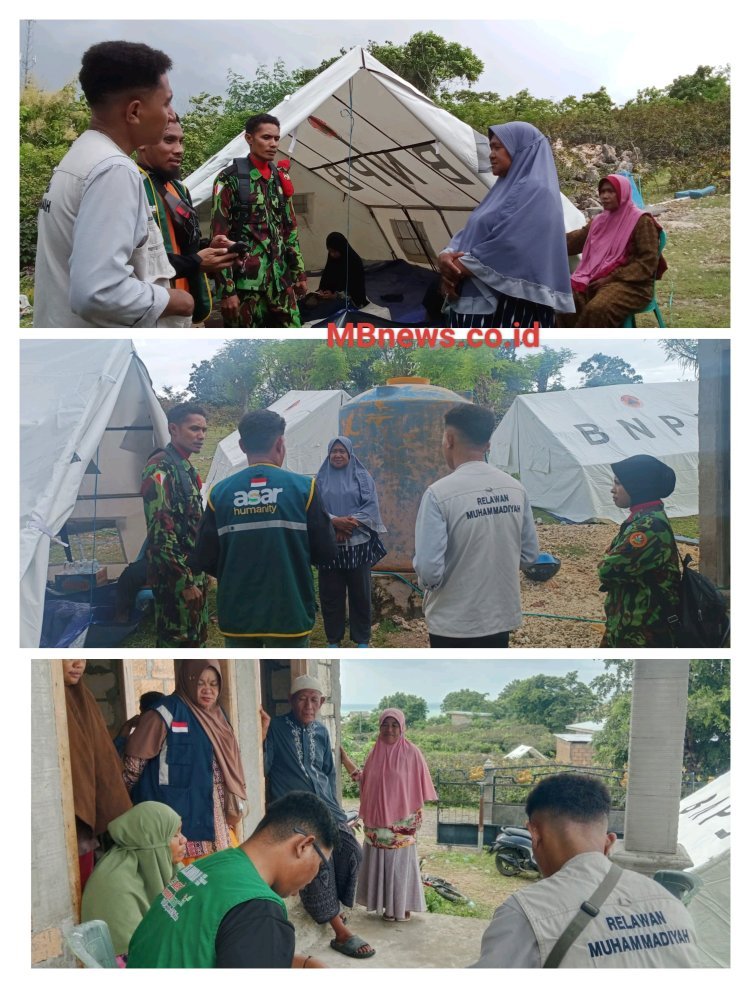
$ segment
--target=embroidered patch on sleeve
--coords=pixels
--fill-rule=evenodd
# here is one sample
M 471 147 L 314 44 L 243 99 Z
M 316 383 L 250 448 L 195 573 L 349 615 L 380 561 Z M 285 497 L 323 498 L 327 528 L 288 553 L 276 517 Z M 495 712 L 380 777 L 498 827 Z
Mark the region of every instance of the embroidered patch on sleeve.
M 629 536 L 628 542 L 634 549 L 641 549 L 646 545 L 648 540 L 646 535 L 641 532 L 636 532 Z

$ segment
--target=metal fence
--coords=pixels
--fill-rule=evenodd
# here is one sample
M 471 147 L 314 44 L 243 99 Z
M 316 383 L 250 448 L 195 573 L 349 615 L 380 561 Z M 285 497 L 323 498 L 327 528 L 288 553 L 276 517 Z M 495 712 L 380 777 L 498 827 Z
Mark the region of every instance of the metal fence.
M 486 769 L 481 778 L 472 778 L 463 771 L 441 771 L 435 775 L 435 786 L 438 794 L 437 813 L 437 843 L 483 847 L 492 843 L 501 826 L 492 822 L 492 806 L 523 807 L 530 790 L 544 777 L 565 772 L 583 774 L 599 778 L 608 787 L 613 810 L 624 811 L 627 791 L 627 773 L 600 767 L 551 763 Z M 682 796 L 688 795 L 703 783 L 691 772 L 685 772 L 682 781 Z

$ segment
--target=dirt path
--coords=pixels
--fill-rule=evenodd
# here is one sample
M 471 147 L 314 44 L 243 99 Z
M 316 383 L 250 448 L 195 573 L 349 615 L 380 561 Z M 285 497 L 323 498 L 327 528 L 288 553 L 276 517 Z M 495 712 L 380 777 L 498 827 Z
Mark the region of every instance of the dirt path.
M 522 608 L 525 614 L 522 627 L 511 634 L 511 647 L 520 648 L 555 647 L 565 648 L 598 647 L 603 633 L 603 595 L 599 590 L 597 566 L 619 528 L 613 521 L 594 524 L 566 525 L 556 524 L 539 524 L 537 530 L 542 551 L 552 552 L 562 560 L 560 572 L 546 583 L 537 583 L 521 577 Z M 385 647 L 428 647 L 428 637 L 424 620 L 402 622 L 399 630 L 385 636 Z M 699 558 L 699 549 L 691 546 L 690 553 L 697 562 Z M 564 618 L 584 618 L 586 621 L 568 620 Z
M 437 844 L 437 810 L 435 806 L 426 806 L 423 811 L 423 821 L 418 840 L 418 853 L 423 862 L 422 869 L 425 874 L 436 874 L 452 883 L 477 906 L 479 911 L 487 917 L 514 891 L 527 885 L 530 880 L 527 876 L 505 877 L 499 874 L 485 852 L 478 853 L 474 848 Z M 343 804 L 346 810 L 358 808 L 358 799 L 344 799 Z

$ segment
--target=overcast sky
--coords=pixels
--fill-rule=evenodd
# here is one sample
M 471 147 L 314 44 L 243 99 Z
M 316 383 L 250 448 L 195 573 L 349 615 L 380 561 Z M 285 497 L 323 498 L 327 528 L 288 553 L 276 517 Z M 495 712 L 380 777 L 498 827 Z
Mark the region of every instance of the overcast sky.
M 621 357 L 633 366 L 642 376 L 645 384 L 669 381 L 694 380 L 692 373 L 684 373 L 676 363 L 666 361 L 666 356 L 655 340 L 548 340 L 543 338 L 541 343 L 557 349 L 568 346 L 577 356 L 566 365 L 563 382 L 567 388 L 580 385 L 581 375 L 577 373 L 577 367 L 585 360 L 597 352 Z M 155 387 L 160 392 L 166 384 L 178 390 L 186 390 L 192 364 L 212 357 L 223 344 L 220 340 L 197 339 L 184 342 L 136 339 L 133 343 L 148 369 Z
M 618 104 L 634 96 L 639 88 L 664 86 L 680 75 L 692 73 L 699 64 L 722 65 L 730 61 L 729 42 L 733 34 L 724 17 L 702 16 L 698 22 L 686 11 L 659 24 L 653 11 L 620 7 L 616 16 L 599 6 L 589 14 L 577 3 L 564 20 L 539 17 L 533 20 L 435 20 L 430 18 L 402 20 L 300 20 L 252 21 L 190 20 L 191 13 L 206 14 L 206 5 L 180 2 L 179 15 L 167 20 L 35 20 L 31 47 L 34 77 L 43 88 L 58 88 L 77 77 L 82 51 L 95 42 L 118 39 L 141 41 L 166 51 L 175 63 L 170 75 L 177 110 L 185 111 L 189 97 L 204 91 L 219 95 L 225 92 L 228 69 L 252 78 L 259 66 L 283 58 L 288 70 L 314 66 L 343 49 L 373 41 L 403 43 L 417 31 L 432 30 L 471 49 L 484 62 L 485 70 L 474 88 L 509 95 L 526 88 L 536 97 L 557 100 L 571 94 L 578 97 L 603 85 Z M 348 5 L 327 2 L 324 6 L 288 2 L 277 7 L 285 14 L 315 9 L 336 14 Z M 448 6 L 411 3 L 390 6 L 414 15 L 420 9 L 441 10 Z M 65 5 L 64 13 L 72 18 L 91 6 L 98 13 L 107 8 L 74 2 Z M 501 5 L 474 3 L 470 9 L 475 18 L 483 9 L 493 17 Z M 556 17 L 566 17 L 560 5 L 538 4 L 524 7 L 536 12 L 557 7 Z M 145 6 L 138 1 L 120 8 L 137 15 Z M 19 51 L 26 50 L 26 21 L 21 22 Z M 63 9 L 59 5 L 41 4 L 59 14 Z M 387 13 L 388 5 L 381 3 L 377 8 Z M 148 13 L 162 8 L 149 6 Z
M 343 704 L 361 704 L 365 707 L 376 704 L 383 697 L 398 691 L 418 695 L 431 704 L 441 702 L 447 693 L 465 688 L 489 694 L 492 700 L 512 681 L 538 675 L 563 676 L 572 671 L 578 672 L 578 679 L 588 684 L 593 677 L 605 672 L 603 659 L 519 660 L 498 659 L 465 660 L 418 659 L 408 660 L 400 658 L 393 660 L 342 659 L 340 663 L 342 698 Z

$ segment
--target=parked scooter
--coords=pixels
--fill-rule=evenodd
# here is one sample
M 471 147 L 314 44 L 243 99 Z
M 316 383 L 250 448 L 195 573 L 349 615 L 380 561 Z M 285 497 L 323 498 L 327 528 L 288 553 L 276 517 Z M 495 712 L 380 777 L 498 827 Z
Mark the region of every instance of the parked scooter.
M 495 855 L 495 862 L 498 872 L 507 877 L 514 876 L 522 872 L 528 872 L 539 875 L 539 868 L 533 854 L 530 832 L 524 828 L 503 827 L 496 837 L 494 842 L 488 849 L 488 853 Z

